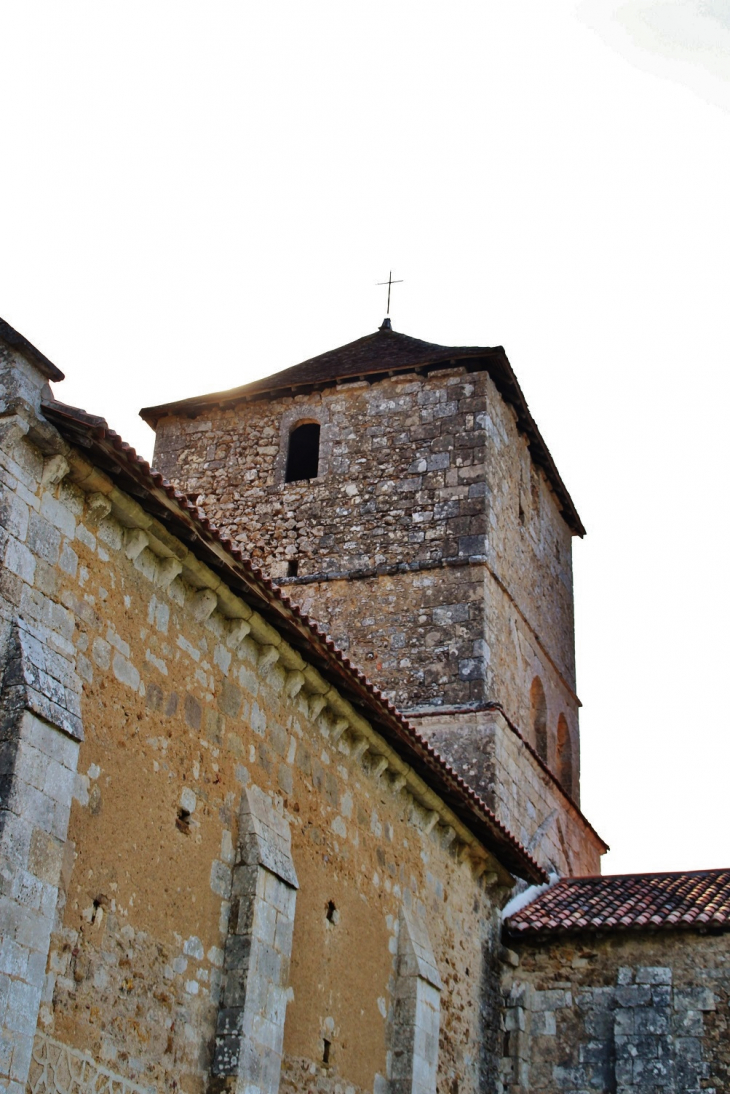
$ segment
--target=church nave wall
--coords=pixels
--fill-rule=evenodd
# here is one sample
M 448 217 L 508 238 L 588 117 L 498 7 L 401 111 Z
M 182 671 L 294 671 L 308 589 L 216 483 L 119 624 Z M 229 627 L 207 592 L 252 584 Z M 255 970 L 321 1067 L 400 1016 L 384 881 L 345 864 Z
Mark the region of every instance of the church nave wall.
M 284 652 L 275 662 L 258 642 L 235 631 L 200 590 L 165 569 L 136 531 L 93 512 L 82 491 L 66 481 L 55 488 L 72 518 L 59 545 L 69 563 L 57 575 L 59 600 L 67 606 L 69 631 L 84 684 L 81 713 L 85 731 L 65 853 L 58 921 L 52 939 L 30 1079 L 32 1090 L 46 1094 L 89 1094 L 104 1087 L 201 1091 L 208 1085 L 219 1015 L 241 995 L 226 996 L 227 959 L 242 801 L 255 790 L 288 828 L 298 884 L 290 952 L 260 958 L 257 983 L 282 974 L 287 992 L 282 1044 L 284 1087 L 297 1090 L 300 1082 L 382 1089 L 389 1073 L 400 925 L 404 909 L 425 927 L 441 979 L 438 1090 L 449 1094 L 457 1076 L 462 1090 L 476 1091 L 481 1068 L 495 1066 L 495 1019 L 484 1025 L 483 967 L 497 941 L 496 913 L 511 879 L 488 855 L 478 869 L 453 830 L 417 799 L 356 733 L 302 687 Z

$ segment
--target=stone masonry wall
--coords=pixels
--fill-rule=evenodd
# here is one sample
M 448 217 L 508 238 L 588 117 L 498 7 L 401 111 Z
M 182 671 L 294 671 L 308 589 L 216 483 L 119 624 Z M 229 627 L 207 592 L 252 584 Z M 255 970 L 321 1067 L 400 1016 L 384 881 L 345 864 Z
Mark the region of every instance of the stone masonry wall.
M 504 402 L 486 373 L 468 373 L 460 366 L 421 375 L 399 375 L 370 385 L 364 380 L 301 396 L 266 399 L 208 411 L 196 418 L 162 418 L 157 427 L 155 465 L 185 490 L 198 495 L 208 516 L 289 589 L 396 701 L 405 708 L 471 703 L 497 698 L 519 724 L 529 724 L 529 689 L 534 677 L 539 675 L 550 698 L 551 732 L 563 711 L 577 734 L 573 637 L 571 537 L 543 473 L 534 467 L 510 406 Z M 284 483 L 289 430 L 303 419 L 321 422 L 321 454 L 319 478 L 308 482 Z M 298 578 L 287 578 L 287 561 L 298 563 Z
M 260 400 L 193 419 L 162 419 L 158 426 L 154 461 L 161 471 L 204 495 L 205 510 L 268 568 L 296 557 L 302 577 L 320 572 L 356 570 L 410 560 L 426 561 L 483 555 L 486 523 L 483 486 L 486 433 L 477 417 L 485 412 L 485 374 L 468 375 L 460 368 L 420 377 L 411 373 L 371 385 L 364 381 L 343 384 L 311 395 Z M 301 419 L 321 422 L 321 455 L 318 479 L 297 483 L 283 483 L 289 432 Z
M 560 785 L 540 763 L 521 737 L 499 711 L 482 710 L 448 717 L 432 716 L 414 719 L 420 731 L 449 761 L 455 769 L 476 791 L 546 870 L 565 876 L 601 873 L 600 858 L 606 848 L 573 802 L 567 798 Z
M 559 513 L 558 504 L 543 472 L 532 463 L 527 442 L 517 429 L 513 413 L 489 383 L 485 430 L 487 441 L 485 471 L 488 508 L 487 559 L 493 577 L 510 601 L 512 618 L 522 618 L 543 661 L 547 657 L 568 688 L 575 689 L 575 656 L 572 569 L 572 536 Z M 500 649 L 508 662 L 514 662 L 514 636 L 510 643 L 506 639 L 514 626 L 507 612 L 497 604 L 495 592 L 490 592 L 489 601 L 494 611 L 486 614 L 491 624 L 498 619 L 502 631 L 495 627 L 495 652 Z M 515 717 L 521 712 L 517 705 Z
M 704 935 L 689 931 L 633 932 L 625 931 L 599 936 L 576 936 L 510 944 L 504 980 L 504 1050 L 501 1091 L 512 1094 L 583 1094 L 586 1090 L 620 1094 L 720 1094 L 730 1088 L 730 937 L 727 933 Z
M 76 670 L 72 617 L 61 600 L 57 568 L 68 566 L 69 556 L 61 551 L 63 532 L 71 518 L 56 498 L 57 482 L 69 468 L 58 451 L 59 439 L 35 417 L 45 385 L 44 376 L 15 353 L 0 345 L 0 645 L 0 1087 L 9 1094 L 22 1094 L 28 1072 L 65 849 L 77 757 L 83 732 L 80 716 L 81 680 Z
M 182 545 L 170 555 L 170 538 L 136 505 L 68 448 L 52 479 L 42 488 L 43 457 L 22 494 L 38 521 L 16 534 L 25 564 L 17 582 L 18 605 L 40 626 L 41 612 L 57 613 L 64 627 L 43 636 L 67 652 L 83 685 L 77 711 L 84 729 L 68 829 L 58 840 L 48 961 L 33 1000 L 39 1028 L 25 1061 L 31 1092 L 85 1094 L 106 1089 L 203 1091 L 208 1079 L 222 990 L 239 810 L 244 788 L 257 787 L 287 821 L 298 882 L 283 1048 L 282 1086 L 288 1090 L 384 1090 L 391 1068 L 389 1057 L 400 916 L 403 907 L 427 928 L 442 983 L 438 1078 L 439 1094 L 477 1090 L 480 1075 L 493 1071 L 498 1053 L 493 1011 L 485 1021 L 482 970 L 499 942 L 496 913 L 512 880 L 341 699 L 242 602 L 238 619 L 221 613 L 232 602 Z M 19 442 L 35 460 L 34 442 Z
M 373 576 L 359 580 L 329 581 L 287 589 L 306 611 L 323 625 L 336 641 L 388 695 L 401 710 L 481 701 L 485 693 L 484 664 L 484 640 L 473 636 L 483 630 L 483 564 L 470 564 L 434 570 Z

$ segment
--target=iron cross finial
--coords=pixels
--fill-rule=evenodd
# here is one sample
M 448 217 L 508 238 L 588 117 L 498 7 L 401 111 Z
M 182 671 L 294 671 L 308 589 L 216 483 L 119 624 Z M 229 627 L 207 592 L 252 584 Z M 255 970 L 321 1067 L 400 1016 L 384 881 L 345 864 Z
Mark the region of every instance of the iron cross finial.
M 403 279 L 393 281 L 392 276 L 392 270 L 389 273 L 389 278 L 387 282 L 377 283 L 377 284 L 382 286 L 387 285 L 388 287 L 387 310 L 386 314 L 389 315 L 390 303 L 391 288 L 392 284 L 403 283 Z

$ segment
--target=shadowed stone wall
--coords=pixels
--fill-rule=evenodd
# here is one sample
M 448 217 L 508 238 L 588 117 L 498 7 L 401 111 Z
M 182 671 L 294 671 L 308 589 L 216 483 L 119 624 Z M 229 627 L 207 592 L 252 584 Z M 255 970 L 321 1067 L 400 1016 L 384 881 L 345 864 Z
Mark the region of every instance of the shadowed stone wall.
M 622 1094 L 722 1094 L 730 1085 L 730 934 L 663 930 L 655 932 L 627 931 L 510 944 L 503 984 L 505 1007 L 503 1018 L 505 1052 L 501 1067 L 501 1090 L 506 1094 L 581 1094 L 588 1090 Z

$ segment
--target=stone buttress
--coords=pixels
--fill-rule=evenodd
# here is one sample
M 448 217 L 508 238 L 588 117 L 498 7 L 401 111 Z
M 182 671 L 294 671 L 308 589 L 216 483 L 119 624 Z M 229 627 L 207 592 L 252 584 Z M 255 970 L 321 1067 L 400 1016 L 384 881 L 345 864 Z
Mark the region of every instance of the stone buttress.
M 238 1092 L 274 1094 L 279 1088 L 288 978 L 298 883 L 292 859 L 289 827 L 283 816 L 277 813 L 270 799 L 256 786 L 244 789 L 239 819 L 239 844 L 232 876 L 230 925 L 225 947 L 225 982 L 216 1027 L 216 1038 L 212 1067 L 213 1089 L 231 1089 Z

